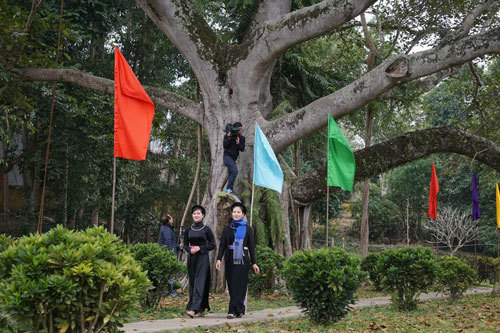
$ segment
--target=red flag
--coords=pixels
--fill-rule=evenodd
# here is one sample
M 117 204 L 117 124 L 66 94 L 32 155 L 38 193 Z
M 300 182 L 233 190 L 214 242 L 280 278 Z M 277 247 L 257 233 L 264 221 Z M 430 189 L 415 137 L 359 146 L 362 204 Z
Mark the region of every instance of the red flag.
M 432 164 L 432 172 L 430 185 L 429 204 L 428 210 L 428 214 L 430 218 L 436 220 L 437 218 L 437 195 L 439 191 L 439 187 L 438 180 L 436 174 L 435 168 L 433 162 Z
M 115 111 L 114 134 L 114 156 L 119 157 L 136 160 L 145 160 L 150 136 L 151 126 L 154 114 L 154 104 L 145 91 L 116 45 L 115 47 L 115 67 L 114 71 L 115 85 Z

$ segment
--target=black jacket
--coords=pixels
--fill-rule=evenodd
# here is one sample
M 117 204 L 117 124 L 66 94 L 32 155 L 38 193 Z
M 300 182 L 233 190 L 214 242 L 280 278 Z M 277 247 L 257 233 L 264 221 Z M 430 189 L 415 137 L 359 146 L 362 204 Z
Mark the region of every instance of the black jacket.
M 235 162 L 239 155 L 239 151 L 243 152 L 245 148 L 245 137 L 239 134 L 238 133 L 238 136 L 240 140 L 240 144 L 236 144 L 236 137 L 225 135 L 224 138 L 223 143 L 224 151 L 224 155 L 230 156 Z

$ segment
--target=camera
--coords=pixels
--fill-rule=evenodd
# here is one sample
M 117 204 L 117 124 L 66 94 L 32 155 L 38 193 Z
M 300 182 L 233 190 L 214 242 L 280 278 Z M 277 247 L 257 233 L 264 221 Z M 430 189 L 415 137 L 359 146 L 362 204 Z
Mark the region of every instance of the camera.
M 229 123 L 227 123 L 224 131 L 227 133 L 230 132 L 232 138 L 233 138 L 237 137 L 238 133 L 238 131 L 242 128 L 233 126 L 233 124 Z

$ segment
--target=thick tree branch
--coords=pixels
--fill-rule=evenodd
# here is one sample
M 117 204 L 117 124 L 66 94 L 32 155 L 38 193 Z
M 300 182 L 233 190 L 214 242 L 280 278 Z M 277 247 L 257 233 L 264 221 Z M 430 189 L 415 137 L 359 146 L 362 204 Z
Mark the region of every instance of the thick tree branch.
M 104 92 L 110 94 L 114 94 L 114 81 L 112 80 L 87 74 L 77 70 L 69 69 L 50 69 L 28 68 L 21 71 L 14 76 L 19 79 L 35 81 L 60 82 L 66 82 L 76 84 L 80 86 Z M 184 115 L 203 125 L 202 120 L 202 111 L 197 104 L 190 100 L 179 95 L 160 88 L 144 86 L 145 90 L 157 106 L 161 106 Z
M 418 90 L 419 94 L 425 93 L 431 90 L 435 87 L 441 82 L 452 76 L 459 73 L 463 66 L 464 65 L 456 65 L 458 66 L 451 67 L 444 70 L 431 75 L 419 80 L 417 80 L 407 84 L 407 86 L 411 85 L 413 88 Z M 380 95 L 380 98 L 397 100 L 400 99 L 407 99 L 407 97 L 397 93 L 395 89 L 392 89 Z
M 298 140 L 327 125 L 327 115 L 330 114 L 336 119 L 355 111 L 370 102 L 376 99 L 385 92 L 394 87 L 464 63 L 486 54 L 500 54 L 500 27 L 483 33 L 467 37 L 452 43 L 435 47 L 429 50 L 406 56 L 397 56 L 389 59 L 347 86 L 329 95 L 315 101 L 305 107 L 271 122 L 264 123 L 261 119 L 261 126 L 268 137 L 274 149 L 279 152 Z
M 184 56 L 196 74 L 199 80 L 206 84 L 205 80 L 213 83 L 213 78 L 206 78 L 206 74 L 202 76 L 203 71 L 214 73 L 215 68 L 213 68 L 216 60 L 220 63 L 225 61 L 219 58 L 226 53 L 225 49 L 215 33 L 209 26 L 201 15 L 198 14 L 191 6 L 190 1 L 182 0 L 136 0 L 137 3 L 150 18 Z
M 391 169 L 436 153 L 454 153 L 470 157 L 483 163 L 500 172 L 500 147 L 488 139 L 449 127 L 441 127 L 412 132 L 388 141 L 354 152 L 356 163 L 355 181 L 361 181 L 365 179 L 385 172 Z M 325 196 L 326 165 L 298 177 L 292 184 L 292 195 L 295 200 L 302 203 L 308 203 Z
M 315 5 L 303 8 L 287 14 L 278 19 L 267 21 L 262 27 L 262 33 L 257 32 L 255 38 L 257 39 L 251 53 L 257 61 L 256 67 L 265 66 L 270 63 L 280 54 L 292 47 L 302 42 L 325 34 L 339 27 L 357 16 L 377 0 L 344 0 L 340 1 L 330 0 L 325 0 Z

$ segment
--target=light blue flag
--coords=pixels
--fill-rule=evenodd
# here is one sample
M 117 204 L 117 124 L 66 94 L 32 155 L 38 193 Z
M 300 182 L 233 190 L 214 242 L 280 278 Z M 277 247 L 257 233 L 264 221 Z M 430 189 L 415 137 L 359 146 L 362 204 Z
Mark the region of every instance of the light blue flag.
M 271 146 L 257 123 L 255 129 L 254 154 L 254 169 L 253 180 L 254 184 L 271 189 L 275 190 L 281 193 L 282 191 L 284 177 L 278 161 Z

